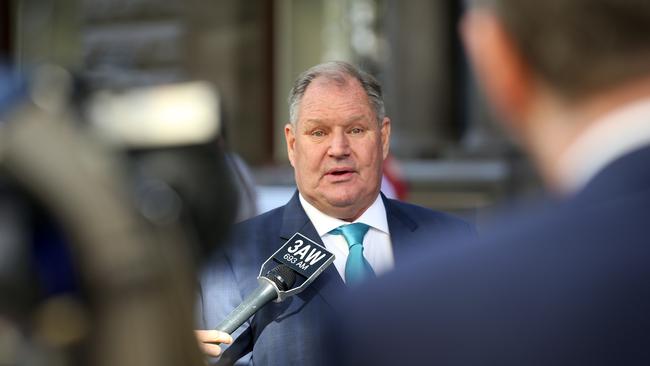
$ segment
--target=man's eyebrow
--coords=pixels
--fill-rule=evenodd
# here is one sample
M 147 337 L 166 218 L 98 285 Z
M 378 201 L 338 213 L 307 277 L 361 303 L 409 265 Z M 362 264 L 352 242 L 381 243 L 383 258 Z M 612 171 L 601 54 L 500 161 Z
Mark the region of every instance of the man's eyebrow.
M 301 123 L 301 130 L 309 130 L 313 128 L 316 128 L 325 124 L 324 120 L 316 118 L 310 118 Z

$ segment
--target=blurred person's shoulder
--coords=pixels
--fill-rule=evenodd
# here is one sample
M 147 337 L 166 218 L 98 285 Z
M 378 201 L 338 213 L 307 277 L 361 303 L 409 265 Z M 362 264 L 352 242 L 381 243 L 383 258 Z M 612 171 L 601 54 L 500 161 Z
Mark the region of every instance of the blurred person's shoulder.
M 477 238 L 452 241 L 448 245 L 431 247 L 410 258 L 409 263 L 384 276 L 382 280 L 359 289 L 350 298 L 348 308 L 367 309 L 350 313 L 344 320 L 345 331 L 349 333 L 347 340 L 361 347 L 364 351 L 344 350 L 358 364 L 386 364 L 425 360 L 433 354 L 440 358 L 464 360 L 469 364 L 481 362 L 471 354 L 498 357 L 499 344 L 511 344 L 523 352 L 536 352 L 546 343 L 559 347 L 576 341 L 570 332 L 552 341 L 549 335 L 562 329 L 583 329 L 582 335 L 594 334 L 599 321 L 606 319 L 611 301 L 601 301 L 614 297 L 629 300 L 648 290 L 630 285 L 650 274 L 647 264 L 650 250 L 646 244 L 644 218 L 639 215 L 628 217 L 623 214 L 632 207 L 650 204 L 650 194 L 640 202 L 610 201 L 597 208 L 570 201 L 511 212 L 496 221 Z M 379 341 L 377 334 L 411 334 L 409 338 L 393 342 L 391 355 L 373 353 L 370 344 Z M 527 343 L 520 343 L 521 324 L 532 329 L 546 329 L 531 336 Z M 623 313 L 628 320 L 638 319 L 639 313 L 629 312 Z M 384 314 L 402 314 L 395 318 L 386 318 Z M 420 337 L 437 342 L 414 341 Z M 586 318 L 593 327 L 581 323 Z M 639 302 L 641 310 L 648 304 Z

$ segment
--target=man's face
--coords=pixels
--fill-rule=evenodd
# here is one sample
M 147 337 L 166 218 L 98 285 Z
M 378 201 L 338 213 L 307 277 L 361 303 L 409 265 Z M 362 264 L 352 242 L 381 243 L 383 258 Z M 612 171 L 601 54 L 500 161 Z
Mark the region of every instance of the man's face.
M 345 84 L 341 85 L 322 77 L 317 77 L 308 87 L 300 103 L 296 126 L 286 125 L 285 130 L 289 159 L 295 171 L 295 177 L 298 188 L 304 198 L 321 211 L 331 216 L 350 221 L 356 219 L 372 204 L 379 192 L 382 173 L 382 164 L 388 153 L 390 130 L 390 122 L 387 117 L 379 124 L 366 94 L 356 79 L 348 78 Z

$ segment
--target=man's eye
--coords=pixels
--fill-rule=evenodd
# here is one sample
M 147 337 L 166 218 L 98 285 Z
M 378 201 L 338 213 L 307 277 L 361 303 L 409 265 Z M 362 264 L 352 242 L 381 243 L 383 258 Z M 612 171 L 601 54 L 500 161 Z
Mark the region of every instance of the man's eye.
M 358 128 L 354 128 L 349 131 L 353 134 L 359 134 L 363 132 L 363 130 L 364 129 L 356 127 Z
M 320 130 L 315 130 L 317 131 L 312 131 L 311 134 L 312 136 L 317 137 L 321 137 L 325 136 L 325 135 L 324 131 Z

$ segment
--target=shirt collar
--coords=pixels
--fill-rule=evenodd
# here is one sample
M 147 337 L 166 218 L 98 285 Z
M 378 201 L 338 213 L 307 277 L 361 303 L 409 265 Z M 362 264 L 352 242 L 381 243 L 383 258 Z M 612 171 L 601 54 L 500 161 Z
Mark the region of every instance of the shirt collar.
M 299 199 L 301 204 L 307 215 L 317 231 L 318 235 L 322 237 L 327 234 L 332 230 L 342 225 L 351 224 L 349 222 L 336 218 L 330 216 L 320 211 L 312 205 L 299 193 Z M 385 208 L 380 194 L 359 218 L 354 221 L 355 223 L 360 222 L 388 234 L 389 232 Z
M 600 171 L 608 164 L 628 153 L 650 143 L 650 98 L 644 99 L 624 106 L 595 121 L 590 128 L 579 137 L 560 158 L 559 165 L 560 183 L 563 191 L 567 193 L 576 192 L 582 188 Z

